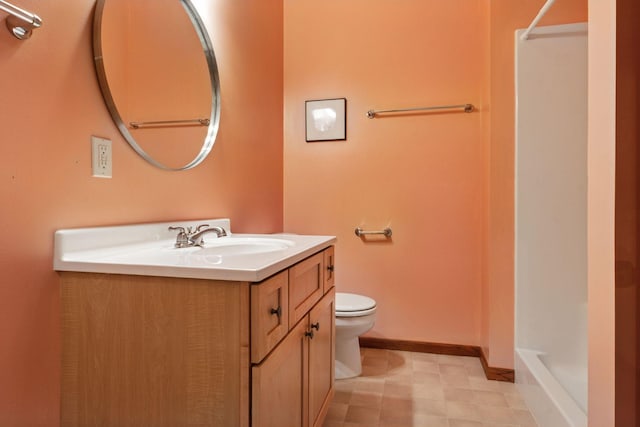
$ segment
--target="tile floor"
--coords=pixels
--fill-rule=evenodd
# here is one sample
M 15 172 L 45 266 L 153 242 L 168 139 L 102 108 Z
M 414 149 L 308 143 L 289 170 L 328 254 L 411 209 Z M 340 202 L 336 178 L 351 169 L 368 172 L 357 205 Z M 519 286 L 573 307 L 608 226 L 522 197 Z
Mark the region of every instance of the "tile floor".
M 480 361 L 476 358 L 362 348 L 363 374 L 355 379 L 336 380 L 336 392 L 323 427 L 536 427 L 536 423 L 519 394 L 513 383 L 486 380 Z

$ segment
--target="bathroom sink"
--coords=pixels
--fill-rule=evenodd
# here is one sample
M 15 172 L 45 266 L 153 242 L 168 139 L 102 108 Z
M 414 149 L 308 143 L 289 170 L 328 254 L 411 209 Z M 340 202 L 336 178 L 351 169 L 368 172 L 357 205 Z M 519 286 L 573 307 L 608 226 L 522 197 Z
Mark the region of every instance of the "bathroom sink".
M 157 223 L 61 230 L 55 233 L 54 269 L 58 271 L 70 271 L 115 274 L 124 274 L 221 280 L 260 281 L 327 247 L 335 242 L 335 237 L 288 234 L 236 234 L 231 232 L 229 219 L 211 219 L 206 220 L 171 223 Z M 202 246 L 175 248 L 177 231 L 170 231 L 168 226 L 196 227 L 200 224 L 223 227 L 228 236 L 218 237 L 207 235 Z
M 208 257 L 213 256 L 243 256 L 284 250 L 294 246 L 294 242 L 290 240 L 266 237 L 241 237 L 229 236 L 213 239 L 215 240 L 207 240 L 203 247 L 198 250 L 191 252 L 191 255 L 196 256 Z
M 231 257 L 248 257 L 275 252 L 283 252 L 295 245 L 294 241 L 277 238 L 255 237 L 242 237 L 228 236 L 211 240 L 207 240 L 203 248 L 196 248 L 189 252 L 189 256 L 193 258 L 190 262 L 194 263 L 199 261 L 206 264 L 219 265 Z

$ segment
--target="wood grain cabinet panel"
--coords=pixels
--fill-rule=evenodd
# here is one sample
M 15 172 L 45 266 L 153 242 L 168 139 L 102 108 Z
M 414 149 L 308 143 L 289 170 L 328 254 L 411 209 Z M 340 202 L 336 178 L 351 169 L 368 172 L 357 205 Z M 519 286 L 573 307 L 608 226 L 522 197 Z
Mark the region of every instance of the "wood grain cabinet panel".
M 320 299 L 324 292 L 324 278 L 323 274 L 324 264 L 324 253 L 320 252 L 300 262 L 289 269 L 289 302 L 290 306 L 289 319 L 289 325 L 294 325 L 307 314 L 307 313 Z
M 280 341 L 289 332 L 288 281 L 288 272 L 284 271 L 260 283 L 252 284 L 251 289 L 251 363 L 259 363 Z
M 226 282 L 138 276 L 76 273 L 62 273 L 61 278 L 62 320 L 61 426 L 169 427 L 182 426 L 248 426 L 249 396 L 249 284 L 243 281 L 231 286 Z
M 314 335 L 309 341 L 309 425 L 315 427 L 321 427 L 329 405 L 334 393 L 335 336 L 335 290 L 331 289 L 309 313 L 309 321 L 310 329 Z
M 307 427 L 306 423 L 308 411 L 304 391 L 306 386 L 308 367 L 308 339 L 305 334 L 308 328 L 307 322 L 299 322 L 288 335 L 262 363 L 252 368 L 252 427 Z
M 272 353 L 267 356 L 262 363 L 252 368 L 252 427 L 321 427 L 334 393 L 335 322 L 334 311 L 335 294 L 332 288 L 291 331 Z
M 335 248 L 332 246 L 323 251 L 324 263 L 324 278 L 323 289 L 326 294 L 334 285 L 335 283 Z

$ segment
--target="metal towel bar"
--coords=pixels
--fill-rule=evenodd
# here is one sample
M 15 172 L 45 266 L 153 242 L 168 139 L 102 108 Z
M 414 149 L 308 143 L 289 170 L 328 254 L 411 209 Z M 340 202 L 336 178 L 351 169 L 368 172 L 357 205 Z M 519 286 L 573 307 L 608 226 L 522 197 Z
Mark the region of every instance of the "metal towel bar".
M 196 125 L 209 126 L 210 120 L 206 118 L 198 118 L 196 119 L 177 120 L 159 121 L 133 122 L 128 123 L 132 128 L 137 129 L 144 127 L 165 126 L 170 126 L 177 125 L 175 126 L 186 125 Z
M 367 117 L 371 119 L 375 118 L 377 114 L 388 113 L 397 113 L 404 112 L 423 111 L 446 110 L 459 109 L 463 109 L 464 112 L 469 113 L 473 112 L 475 108 L 473 104 L 469 104 L 452 105 L 440 106 L 424 107 L 420 107 L 400 109 L 376 110 L 369 110 L 367 113 Z
M 358 226 L 355 230 L 355 235 L 359 237 L 365 236 L 368 235 L 383 235 L 389 239 L 392 235 L 392 229 L 389 227 L 384 228 L 383 230 L 371 231 L 366 231 L 359 227 Z
M 21 40 L 28 39 L 31 35 L 33 29 L 38 28 L 42 25 L 42 20 L 39 16 L 20 8 L 4 0 L 0 0 L 0 9 L 10 15 L 6 20 L 6 25 L 10 32 L 17 38 Z

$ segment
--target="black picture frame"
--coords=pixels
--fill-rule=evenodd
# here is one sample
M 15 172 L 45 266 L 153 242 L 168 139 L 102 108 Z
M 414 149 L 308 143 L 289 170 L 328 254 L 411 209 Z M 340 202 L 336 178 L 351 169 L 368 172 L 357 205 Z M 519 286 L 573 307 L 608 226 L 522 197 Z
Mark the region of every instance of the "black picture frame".
M 333 98 L 329 99 L 309 100 L 305 101 L 305 130 L 306 142 L 335 141 L 346 140 L 346 98 Z

